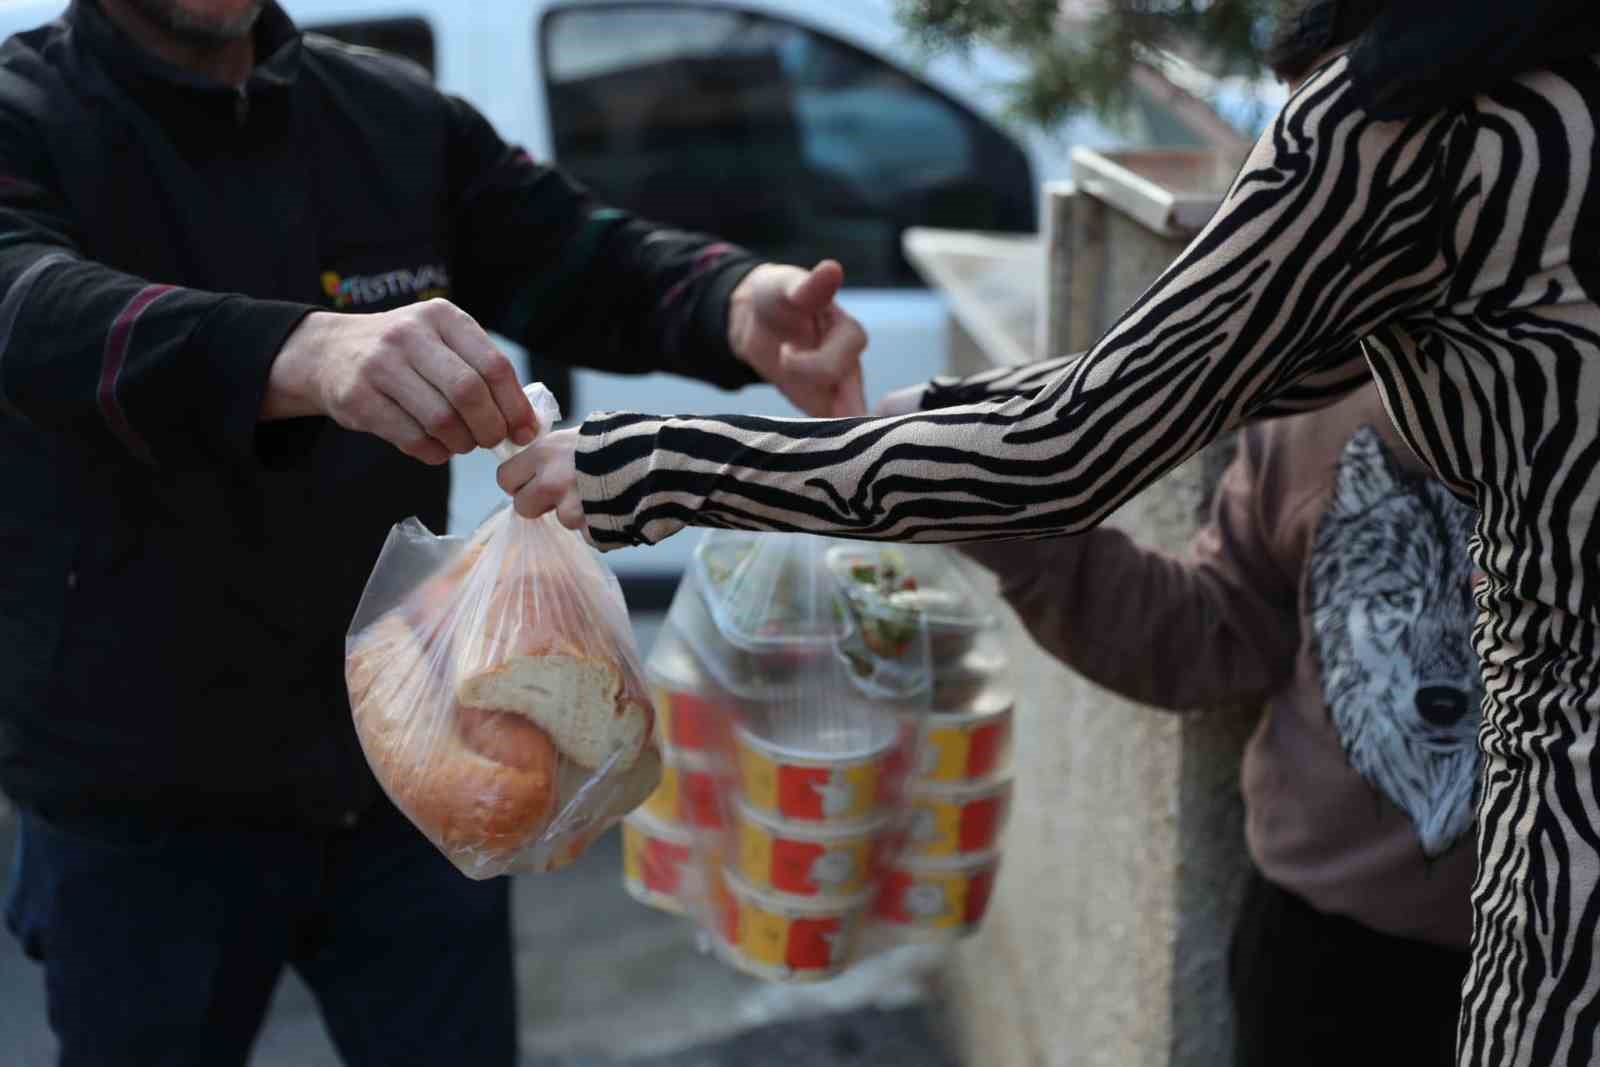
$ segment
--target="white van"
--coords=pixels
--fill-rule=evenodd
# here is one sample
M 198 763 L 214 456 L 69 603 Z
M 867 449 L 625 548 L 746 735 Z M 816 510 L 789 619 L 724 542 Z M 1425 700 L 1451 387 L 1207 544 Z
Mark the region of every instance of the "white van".
M 869 397 L 939 372 L 944 351 L 943 305 L 919 280 L 901 254 L 900 234 L 909 225 L 1009 231 L 1034 230 L 1040 184 L 1069 174 L 1072 145 L 1203 144 L 1211 134 L 1154 99 L 1145 100 L 1116 131 L 1085 117 L 1047 135 L 1005 123 L 1005 83 L 1021 73 L 1011 59 L 980 47 L 965 57 L 926 57 L 895 21 L 893 0 L 281 0 L 301 27 L 406 55 L 431 71 L 441 87 L 473 101 L 506 138 L 560 164 L 613 203 L 657 220 L 705 230 L 777 259 L 807 265 L 828 256 L 844 263 L 848 287 L 841 301 L 868 329 L 866 380 Z M 669 376 L 623 377 L 578 371 L 563 390 L 564 371 L 532 359 L 533 373 L 554 380 L 574 416 L 602 407 L 674 412 L 793 413 L 769 387 L 732 394 Z M 471 526 L 497 501 L 487 456 L 458 460 L 452 525 Z M 608 557 L 625 577 L 673 579 L 694 539 L 676 539 L 660 548 L 628 550 Z M 0 37 L 43 23 L 64 9 L 63 0 L 0 0 Z

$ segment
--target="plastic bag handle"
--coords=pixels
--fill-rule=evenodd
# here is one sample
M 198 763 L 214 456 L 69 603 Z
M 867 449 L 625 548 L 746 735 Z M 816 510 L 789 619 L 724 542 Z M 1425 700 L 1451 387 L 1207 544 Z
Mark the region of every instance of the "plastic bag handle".
M 551 429 L 561 420 L 562 414 L 556 399 L 548 388 L 541 382 L 533 382 L 524 387 L 523 391 L 533 408 L 536 418 L 534 441 Z M 518 445 L 508 437 L 491 450 L 503 462 L 512 458 L 531 445 Z

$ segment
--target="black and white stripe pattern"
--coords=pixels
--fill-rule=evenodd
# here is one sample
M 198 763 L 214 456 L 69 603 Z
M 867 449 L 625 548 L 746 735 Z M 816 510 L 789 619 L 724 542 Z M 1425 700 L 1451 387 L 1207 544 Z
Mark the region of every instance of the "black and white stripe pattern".
M 1245 164 L 1216 219 L 1092 350 L 1031 393 L 890 419 L 815 421 L 733 417 L 658 419 L 632 415 L 593 415 L 585 425 L 580 467 L 591 530 L 603 545 L 658 540 L 686 524 L 805 529 L 878 539 L 948 540 L 1082 531 L 1226 428 L 1261 413 L 1303 376 L 1347 363 L 1348 344 L 1397 315 L 1426 313 L 1447 288 L 1448 261 L 1440 242 L 1449 201 L 1435 195 L 1458 122 L 1447 118 L 1404 126 L 1370 123 L 1353 107 L 1337 63 L 1305 87 Z
M 1035 361 L 1019 366 L 999 367 L 963 378 L 939 377 L 932 379 L 925 388 L 920 406 L 924 411 L 1035 394 L 1085 354 L 1076 353 L 1069 356 Z M 1312 411 L 1329 405 L 1372 380 L 1359 342 L 1352 342 L 1339 352 L 1326 369 L 1309 373 L 1264 403 L 1256 415 L 1261 418 Z
M 1484 762 L 1473 966 L 1465 992 L 1460 1063 L 1474 1065 L 1588 1063 L 1600 1058 L 1600 786 L 1592 759 L 1600 724 L 1600 230 L 1596 116 L 1600 114 L 1600 63 L 1583 59 L 1519 78 L 1449 111 L 1405 124 L 1374 122 L 1358 109 L 1341 59 L 1298 92 L 1252 154 L 1208 228 L 1087 355 L 1035 372 L 1001 372 L 932 390 L 973 389 L 961 405 L 895 418 L 826 421 L 598 415 L 587 422 L 577 462 L 592 533 L 603 546 L 656 541 L 686 524 L 801 530 L 863 538 L 941 541 L 1081 532 L 1231 425 L 1340 394 L 1349 344 L 1362 341 L 1392 415 L 1414 450 L 1479 513 L 1471 551 L 1489 580 L 1481 593 L 1477 641 L 1485 675 Z

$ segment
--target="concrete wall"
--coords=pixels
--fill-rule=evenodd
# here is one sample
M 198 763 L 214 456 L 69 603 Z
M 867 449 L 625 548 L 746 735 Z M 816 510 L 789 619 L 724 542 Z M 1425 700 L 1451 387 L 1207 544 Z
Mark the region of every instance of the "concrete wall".
M 1174 716 L 1122 700 L 1073 674 L 1034 647 L 1012 618 L 1011 649 L 1021 688 L 1017 745 L 1018 795 L 1006 841 L 1005 864 L 985 929 L 957 949 L 938 980 L 952 1038 L 967 1064 L 979 1067 L 1196 1067 L 1230 1063 L 1231 1037 L 1226 991 L 1226 946 L 1247 867 L 1237 775 L 1240 752 L 1256 719 L 1251 709 L 1202 709 Z M 1047 231 L 1050 299 L 1038 332 L 1045 352 L 1085 349 L 1182 248 L 1185 235 L 1157 235 L 1090 195 L 1055 189 Z M 1214 482 L 1232 451 L 1225 442 L 1189 461 L 1118 512 L 1111 521 L 1148 545 L 1179 553 L 1202 520 Z M 957 334 L 951 362 L 971 368 L 983 354 Z

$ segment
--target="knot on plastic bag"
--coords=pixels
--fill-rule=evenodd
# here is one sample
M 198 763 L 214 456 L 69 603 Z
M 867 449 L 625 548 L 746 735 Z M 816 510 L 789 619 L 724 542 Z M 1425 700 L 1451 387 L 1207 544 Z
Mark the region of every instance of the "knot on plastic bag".
M 560 407 L 553 394 L 542 382 L 533 382 L 524 387 L 523 391 L 533 408 L 536 418 L 534 441 L 551 430 L 562 418 Z M 493 452 L 502 462 L 511 459 L 528 446 L 519 446 L 508 438 L 493 448 Z

